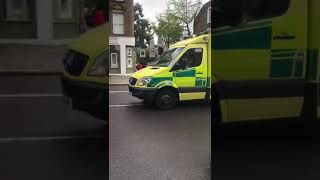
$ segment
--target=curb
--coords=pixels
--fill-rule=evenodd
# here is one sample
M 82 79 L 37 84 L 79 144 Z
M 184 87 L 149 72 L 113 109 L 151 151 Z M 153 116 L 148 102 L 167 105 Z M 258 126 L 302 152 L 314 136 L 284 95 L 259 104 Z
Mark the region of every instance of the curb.
M 54 70 L 55 71 L 47 70 L 0 70 L 0 75 L 13 75 L 11 76 L 18 75 L 61 75 L 64 74 L 60 71 Z

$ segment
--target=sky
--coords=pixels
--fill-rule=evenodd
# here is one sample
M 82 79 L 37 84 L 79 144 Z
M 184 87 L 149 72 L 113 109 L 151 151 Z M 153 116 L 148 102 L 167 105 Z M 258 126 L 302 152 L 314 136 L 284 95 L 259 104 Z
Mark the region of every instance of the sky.
M 155 22 L 156 20 L 156 16 L 165 10 L 167 6 L 168 0 L 134 0 L 134 3 L 138 2 L 139 3 L 142 5 L 143 9 L 143 14 L 144 14 L 146 19 L 148 19 L 152 22 Z
M 139 3 L 142 5 L 143 9 L 143 13 L 146 19 L 149 19 L 149 21 L 153 22 L 157 21 L 156 20 L 157 15 L 163 12 L 167 7 L 168 0 L 134 0 L 134 3 L 138 2 Z M 211 0 L 202 0 L 202 4 L 204 4 Z M 157 44 L 157 37 L 155 37 L 155 41 Z
M 156 20 L 156 16 L 165 10 L 167 6 L 168 0 L 134 0 L 134 3 L 137 2 L 141 4 L 143 8 L 143 12 L 145 16 L 145 18 L 149 19 L 150 21 L 155 22 Z M 202 4 L 204 4 L 211 0 L 202 0 Z

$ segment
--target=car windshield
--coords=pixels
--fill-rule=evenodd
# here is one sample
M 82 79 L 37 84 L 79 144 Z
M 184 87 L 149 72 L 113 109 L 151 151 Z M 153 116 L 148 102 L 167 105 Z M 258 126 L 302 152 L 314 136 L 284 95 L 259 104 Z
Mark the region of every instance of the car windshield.
M 152 65 L 153 66 L 168 67 L 173 60 L 177 57 L 184 48 L 172 48 L 174 49 L 170 49 L 161 55 Z

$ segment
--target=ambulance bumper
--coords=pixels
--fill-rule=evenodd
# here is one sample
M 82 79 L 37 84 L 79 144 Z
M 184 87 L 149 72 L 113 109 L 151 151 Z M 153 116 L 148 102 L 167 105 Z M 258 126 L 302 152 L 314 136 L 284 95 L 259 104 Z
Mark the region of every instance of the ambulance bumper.
M 78 110 L 90 113 L 94 116 L 104 120 L 106 119 L 105 115 L 106 115 L 107 100 L 108 86 L 105 84 L 100 84 L 87 82 L 83 82 L 69 79 L 65 77 L 61 77 L 62 91 L 64 97 L 72 100 L 71 105 L 72 109 Z
M 156 89 L 144 88 L 138 88 L 129 86 L 129 92 L 131 95 L 140 99 L 142 99 L 149 102 L 153 102 L 154 99 L 156 94 Z

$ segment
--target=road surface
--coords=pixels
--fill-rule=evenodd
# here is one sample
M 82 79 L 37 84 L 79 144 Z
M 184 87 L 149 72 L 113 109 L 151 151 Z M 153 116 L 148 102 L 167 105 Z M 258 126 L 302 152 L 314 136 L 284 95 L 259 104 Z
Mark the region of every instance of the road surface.
M 58 76 L 17 76 L 0 76 L 0 83 L 1 84 L 0 93 L 0 179 L 7 180 L 36 180 L 41 179 L 52 180 L 63 179 L 78 180 L 99 179 L 103 180 L 107 179 L 108 161 L 108 145 L 107 141 L 108 128 L 104 122 L 93 118 L 87 114 L 73 111 L 62 102 L 61 90 Z
M 185 103 L 180 105 L 175 109 L 167 111 L 160 111 L 148 106 L 144 106 L 140 100 L 129 96 L 127 86 L 109 86 L 109 127 L 110 131 L 109 136 L 109 176 L 110 180 L 191 180 L 210 180 L 211 140 L 210 117 L 210 104 L 202 103 Z

